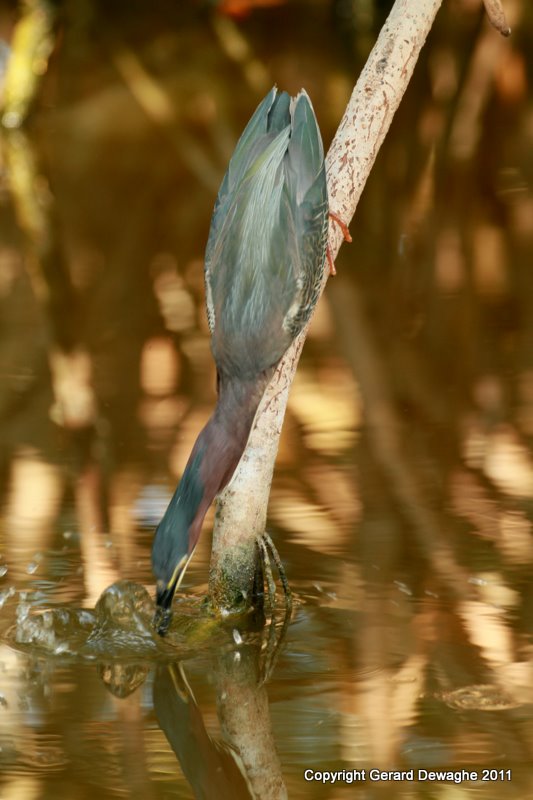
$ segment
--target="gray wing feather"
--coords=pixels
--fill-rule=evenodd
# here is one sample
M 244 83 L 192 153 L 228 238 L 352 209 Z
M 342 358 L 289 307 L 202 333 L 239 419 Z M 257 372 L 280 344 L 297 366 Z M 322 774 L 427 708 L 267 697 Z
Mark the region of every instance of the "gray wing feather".
M 212 335 L 212 348 L 219 372 L 248 376 L 273 366 L 280 358 L 309 317 L 317 297 L 325 259 L 328 205 L 322 145 L 315 116 L 307 95 L 303 92 L 292 102 L 286 93 L 277 95 L 274 88 L 258 108 L 240 139 L 224 180 L 216 203 L 206 254 L 206 281 L 208 314 Z
M 205 255 L 205 273 L 207 313 L 210 330 L 213 331 L 215 322 L 214 311 L 210 286 L 213 249 L 220 233 L 220 229 L 226 218 L 233 193 L 253 160 L 257 141 L 266 135 L 268 131 L 268 114 L 277 96 L 277 90 L 274 86 L 257 108 L 238 141 L 222 183 L 215 203 Z

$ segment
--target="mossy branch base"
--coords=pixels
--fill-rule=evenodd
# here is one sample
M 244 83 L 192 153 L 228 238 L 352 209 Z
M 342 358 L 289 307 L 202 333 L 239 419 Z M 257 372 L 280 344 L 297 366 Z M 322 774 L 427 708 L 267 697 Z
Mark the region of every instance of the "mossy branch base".
M 209 587 L 209 600 L 211 608 L 216 612 L 224 614 L 228 613 L 239 614 L 249 609 L 252 605 L 254 593 L 254 584 L 258 567 L 258 555 L 255 540 L 244 540 L 230 550 L 226 550 L 222 547 L 213 550 L 210 570 Z

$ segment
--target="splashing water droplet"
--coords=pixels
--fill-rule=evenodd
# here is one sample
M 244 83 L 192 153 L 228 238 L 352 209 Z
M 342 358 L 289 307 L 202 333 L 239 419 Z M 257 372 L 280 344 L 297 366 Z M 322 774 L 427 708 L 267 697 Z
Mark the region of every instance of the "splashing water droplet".
M 12 586 L 2 592 L 0 592 L 0 609 L 2 608 L 9 598 L 13 596 L 15 593 L 15 588 Z

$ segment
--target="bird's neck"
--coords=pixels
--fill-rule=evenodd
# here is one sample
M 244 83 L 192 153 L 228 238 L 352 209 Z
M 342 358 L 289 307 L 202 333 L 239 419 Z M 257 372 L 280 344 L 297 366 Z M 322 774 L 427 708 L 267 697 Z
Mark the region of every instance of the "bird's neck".
M 258 406 L 270 376 L 265 373 L 251 381 L 220 379 L 218 401 L 213 414 L 199 435 L 190 456 L 176 493 L 190 509 L 189 541 L 189 552 L 192 552 L 200 535 L 203 520 L 209 507 L 218 493 L 230 482 L 246 446 Z

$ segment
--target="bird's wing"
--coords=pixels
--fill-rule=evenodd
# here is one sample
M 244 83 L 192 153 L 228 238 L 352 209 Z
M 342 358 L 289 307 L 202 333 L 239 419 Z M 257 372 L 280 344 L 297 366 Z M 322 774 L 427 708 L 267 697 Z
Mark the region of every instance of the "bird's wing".
M 224 373 L 251 375 L 275 365 L 307 320 L 317 297 L 324 264 L 327 227 L 327 196 L 322 146 L 315 115 L 307 95 L 303 92 L 292 102 L 286 93 L 276 95 L 273 89 L 256 111 L 239 142 L 221 189 L 215 210 L 206 255 L 206 283 L 213 352 L 219 370 Z
M 286 196 L 284 181 L 283 160 L 289 142 L 290 130 L 288 124 L 265 148 L 252 164 L 228 205 L 225 217 L 218 231 L 217 239 L 211 251 L 209 282 L 212 306 L 216 322 L 212 335 L 213 353 L 220 371 L 247 374 L 263 370 L 275 363 L 288 345 L 287 333 L 283 331 L 283 320 L 288 298 L 290 303 L 296 291 L 296 271 L 293 264 L 296 249 L 294 243 L 295 227 Z M 284 343 L 278 343 L 281 335 Z
M 238 141 L 222 183 L 215 203 L 205 255 L 205 273 L 207 313 L 210 330 L 214 331 L 215 317 L 210 284 L 212 271 L 213 251 L 220 234 L 220 229 L 227 216 L 229 206 L 236 190 L 257 154 L 257 144 L 268 132 L 268 116 L 277 95 L 277 90 L 274 86 L 260 104 L 254 113 Z

